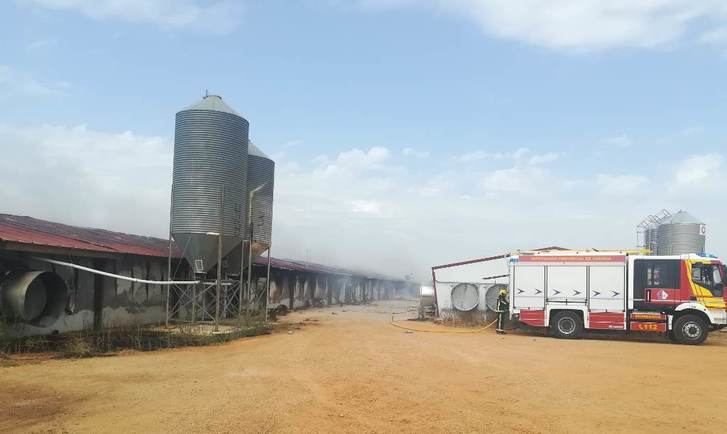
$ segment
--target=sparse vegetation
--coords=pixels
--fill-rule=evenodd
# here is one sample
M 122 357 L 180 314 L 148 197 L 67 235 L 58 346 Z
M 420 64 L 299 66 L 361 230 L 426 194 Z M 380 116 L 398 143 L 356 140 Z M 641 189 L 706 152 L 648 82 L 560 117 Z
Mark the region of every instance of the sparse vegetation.
M 93 355 L 93 349 L 89 343 L 81 337 L 77 336 L 74 336 L 68 339 L 61 349 L 61 353 L 64 357 L 69 358 L 80 358 L 89 357 Z
M 8 355 L 4 349 L 6 343 L 9 338 L 8 337 L 7 329 L 8 329 L 7 325 L 4 320 L 0 314 L 0 367 L 6 366 L 10 366 L 13 364 L 10 360 Z
M 196 326 L 186 325 L 171 329 L 162 329 L 142 327 L 116 328 L 110 328 L 99 331 L 84 331 L 57 335 L 28 337 L 12 339 L 8 338 L 0 342 L 0 354 L 10 354 L 44 352 L 57 353 L 60 357 L 77 358 L 113 353 L 124 350 L 149 351 L 190 346 L 200 346 L 220 344 L 241 338 L 270 333 L 273 328 L 269 325 L 261 323 L 246 325 L 241 325 L 227 332 L 215 334 L 201 334 L 195 331 Z

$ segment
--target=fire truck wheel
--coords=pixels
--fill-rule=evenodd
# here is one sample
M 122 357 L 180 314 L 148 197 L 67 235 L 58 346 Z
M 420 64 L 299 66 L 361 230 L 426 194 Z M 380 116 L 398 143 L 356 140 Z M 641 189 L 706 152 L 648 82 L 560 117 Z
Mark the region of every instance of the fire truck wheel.
M 575 312 L 564 311 L 556 314 L 551 324 L 552 333 L 555 337 L 563 339 L 572 339 L 577 338 L 580 336 L 583 326 L 580 317 Z
M 707 327 L 704 321 L 699 317 L 695 315 L 685 315 L 678 318 L 674 323 L 674 334 L 677 341 L 682 344 L 696 345 L 702 343 L 706 340 L 708 333 Z

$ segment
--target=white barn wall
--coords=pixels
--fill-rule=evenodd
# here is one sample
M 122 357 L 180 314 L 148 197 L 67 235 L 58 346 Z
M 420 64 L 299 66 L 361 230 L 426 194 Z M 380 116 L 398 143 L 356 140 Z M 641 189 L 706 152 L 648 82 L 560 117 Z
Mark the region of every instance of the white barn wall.
M 492 314 L 486 305 L 486 292 L 494 283 L 508 283 L 508 277 L 485 281 L 482 277 L 508 274 L 508 265 L 507 258 L 490 261 L 463 265 L 436 270 L 436 294 L 440 317 L 444 319 L 458 318 L 463 313 L 453 310 L 451 294 L 454 287 L 460 283 L 471 283 L 477 286 L 479 294 L 479 302 L 476 310 L 478 319 L 484 320 Z

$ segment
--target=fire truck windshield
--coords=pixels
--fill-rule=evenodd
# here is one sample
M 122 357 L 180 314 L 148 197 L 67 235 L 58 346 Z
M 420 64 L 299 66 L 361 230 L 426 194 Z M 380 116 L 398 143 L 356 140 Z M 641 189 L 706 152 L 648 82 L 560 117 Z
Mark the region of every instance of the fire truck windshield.
M 722 297 L 724 289 L 724 275 L 725 267 L 721 264 L 694 264 L 692 268 L 692 280 L 699 285 L 711 291 L 714 297 Z

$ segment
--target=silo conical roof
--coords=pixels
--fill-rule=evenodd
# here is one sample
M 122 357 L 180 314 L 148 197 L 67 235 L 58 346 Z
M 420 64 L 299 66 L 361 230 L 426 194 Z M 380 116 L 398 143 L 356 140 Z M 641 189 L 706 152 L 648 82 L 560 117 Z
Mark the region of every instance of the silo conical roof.
M 248 144 L 248 155 L 264 158 L 269 159 L 271 159 L 251 141 L 249 141 Z
M 702 224 L 702 222 L 688 212 L 679 210 L 680 211 L 676 213 L 661 223 L 664 224 Z
M 229 113 L 238 116 L 242 116 L 224 102 L 221 96 L 215 95 L 205 95 L 203 99 L 196 103 L 182 110 L 182 111 L 193 110 L 203 110 L 216 111 L 220 112 Z

